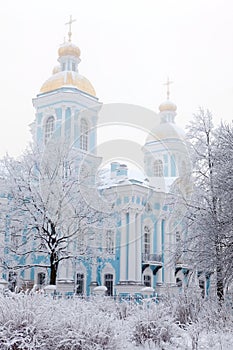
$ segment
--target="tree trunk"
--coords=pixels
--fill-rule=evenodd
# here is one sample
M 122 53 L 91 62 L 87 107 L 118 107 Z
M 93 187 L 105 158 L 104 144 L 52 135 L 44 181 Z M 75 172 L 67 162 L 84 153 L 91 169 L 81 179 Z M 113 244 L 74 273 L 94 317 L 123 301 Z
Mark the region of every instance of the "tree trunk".
M 56 285 L 57 272 L 58 268 L 58 262 L 56 257 L 57 257 L 56 253 L 54 252 L 52 252 L 50 256 L 50 285 Z
M 220 264 L 217 264 L 217 272 L 216 270 L 217 278 L 216 276 L 217 282 L 217 294 L 218 300 L 220 304 L 224 301 L 224 286 L 223 282 L 222 269 Z

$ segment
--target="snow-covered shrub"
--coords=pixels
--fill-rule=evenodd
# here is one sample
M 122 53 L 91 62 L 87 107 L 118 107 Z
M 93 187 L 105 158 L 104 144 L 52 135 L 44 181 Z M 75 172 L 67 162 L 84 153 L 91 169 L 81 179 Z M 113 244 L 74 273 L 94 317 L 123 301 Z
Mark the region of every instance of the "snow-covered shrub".
M 153 302 L 149 304 L 147 303 L 144 304 L 142 309 L 137 310 L 137 314 L 136 314 L 138 318 L 135 323 L 132 339 L 135 343 L 137 345 L 153 344 L 161 347 L 165 343 L 172 344 L 175 338 L 180 337 L 181 331 L 176 324 L 171 312 L 164 303 L 156 304 Z
M 109 349 L 117 349 L 115 338 L 114 320 L 112 316 L 100 311 L 98 313 L 98 307 L 95 302 L 88 302 L 77 300 L 70 300 L 67 302 L 71 305 L 65 311 L 63 308 L 63 315 L 61 320 L 54 327 L 54 341 L 56 345 L 55 350 L 70 350 Z M 60 332 L 63 328 L 64 332 Z
M 170 309 L 174 316 L 175 322 L 186 331 L 191 340 L 191 349 L 194 350 L 199 349 L 199 344 L 201 339 L 209 337 L 210 342 L 212 341 L 208 334 L 218 334 L 232 332 L 233 324 L 232 314 L 228 308 L 223 304 L 220 306 L 217 300 L 206 299 L 202 298 L 200 294 L 193 290 L 188 290 L 182 294 L 175 298 L 171 298 L 167 300 Z M 214 345 L 218 350 L 216 341 Z
M 123 320 L 125 320 L 129 317 L 135 314 L 135 310 L 136 310 L 138 306 L 138 310 L 139 309 L 138 305 L 134 304 L 136 303 L 126 301 L 122 301 L 120 302 L 115 304 L 116 315 L 118 319 Z
M 35 296 L 34 298 L 25 295 L 12 293 L 11 297 L 6 297 L 0 296 L 0 350 L 22 350 L 42 349 L 44 343 L 41 331 L 46 320 L 49 309 L 42 299 Z
M 69 299 L 53 299 L 52 297 L 35 294 L 28 295 L 11 293 L 6 297 L 0 295 L 0 350 L 7 350 L 124 350 L 143 349 L 184 350 L 201 349 L 208 350 L 233 349 L 233 315 L 231 307 L 223 305 L 220 307 L 217 301 L 195 298 L 195 294 L 175 297 L 166 297 L 157 304 L 149 299 L 145 299 L 139 306 L 133 302 L 118 302 L 106 297 L 85 300 L 77 298 Z
M 89 302 L 77 299 L 71 300 L 62 299 L 58 300 L 38 295 L 21 295 L 13 294 L 8 298 L 0 297 L 0 350 L 34 350 L 38 349 L 49 350 L 80 350 L 117 349 L 116 335 L 113 315 L 99 310 L 101 305 L 94 301 Z
M 25 321 L 20 326 L 16 327 L 14 323 L 10 321 L 0 327 L 0 348 L 3 350 L 17 350 L 22 349 L 24 350 L 41 349 L 42 343 L 37 338 L 37 331 L 35 327 L 30 325 Z
M 184 328 L 191 323 L 196 322 L 200 313 L 203 308 L 204 303 L 204 299 L 199 294 L 187 289 L 186 291 L 180 294 L 173 296 L 169 296 L 164 299 L 164 303 L 165 303 L 172 314 L 174 318 L 174 320 L 180 327 Z

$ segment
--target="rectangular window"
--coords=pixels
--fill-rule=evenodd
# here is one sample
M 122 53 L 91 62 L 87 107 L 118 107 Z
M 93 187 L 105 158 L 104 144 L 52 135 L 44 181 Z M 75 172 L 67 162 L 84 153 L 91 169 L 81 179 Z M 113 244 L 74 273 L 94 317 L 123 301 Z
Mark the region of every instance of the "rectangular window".
M 150 230 L 146 225 L 144 228 L 144 253 L 145 255 L 149 255 L 150 254 L 151 246 L 151 239 Z
M 78 273 L 77 276 L 77 283 L 76 290 L 76 294 L 84 294 L 84 274 Z
M 106 274 L 104 277 L 105 281 L 105 285 L 107 288 L 107 294 L 108 296 L 112 296 L 113 294 L 113 275 L 111 274 Z

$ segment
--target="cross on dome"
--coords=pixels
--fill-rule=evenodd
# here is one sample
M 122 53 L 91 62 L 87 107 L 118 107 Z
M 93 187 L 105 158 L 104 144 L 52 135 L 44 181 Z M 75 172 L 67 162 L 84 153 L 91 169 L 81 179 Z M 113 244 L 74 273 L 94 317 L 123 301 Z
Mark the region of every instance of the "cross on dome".
M 65 23 L 65 25 L 69 25 L 69 29 L 68 36 L 69 37 L 68 41 L 71 42 L 71 35 L 72 37 L 71 27 L 72 23 L 76 21 L 76 19 L 72 19 L 72 15 L 70 15 L 70 19 L 69 22 Z
M 172 81 L 171 80 L 170 82 L 169 77 L 167 77 L 167 82 L 162 85 L 166 85 L 167 87 L 167 100 L 169 100 L 170 94 L 170 88 L 169 90 L 170 85 L 174 82 Z
M 174 122 L 174 118 L 175 114 L 174 114 L 177 108 L 175 104 L 169 100 L 170 94 L 170 86 L 173 82 L 168 79 L 170 78 L 167 78 L 167 82 L 162 84 L 167 86 L 167 100 L 161 104 L 160 104 L 159 108 L 160 112 L 166 113 L 166 115 L 168 111 L 169 113 L 169 115 L 167 115 L 163 117 L 163 121 L 170 122 L 168 121 Z M 173 115 L 170 115 L 170 111 L 171 112 L 173 112 Z

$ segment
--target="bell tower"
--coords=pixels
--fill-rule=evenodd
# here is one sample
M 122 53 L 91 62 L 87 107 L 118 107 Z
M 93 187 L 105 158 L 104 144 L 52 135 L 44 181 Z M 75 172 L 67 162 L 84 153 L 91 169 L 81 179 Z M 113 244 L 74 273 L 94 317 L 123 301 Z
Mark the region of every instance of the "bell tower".
M 144 153 L 144 168 L 151 185 L 160 191 L 165 192 L 169 191 L 169 188 L 176 179 L 183 176 L 186 168 L 187 168 L 187 149 L 185 141 L 185 132 L 177 126 L 175 122 L 175 119 L 177 107 L 170 99 L 170 85 L 172 82 L 168 79 L 165 84 L 167 87 L 167 100 L 160 104 L 159 109 L 160 125 L 153 130 L 147 139 L 143 149 Z
M 96 129 L 98 113 L 102 105 L 96 96 L 96 93 L 90 81 L 79 73 L 80 55 L 81 53 L 79 47 L 72 43 L 71 38 L 72 34 L 71 29 L 71 25 L 74 21 L 71 16 L 69 23 L 68 41 L 64 40 L 63 44 L 58 48 L 58 65 L 53 69 L 52 76 L 45 81 L 36 97 L 32 100 L 36 111 L 36 117 L 32 127 L 33 138 L 35 143 L 43 150 L 50 138 L 54 137 L 61 140 L 85 153 L 96 155 L 96 144 L 97 140 Z

